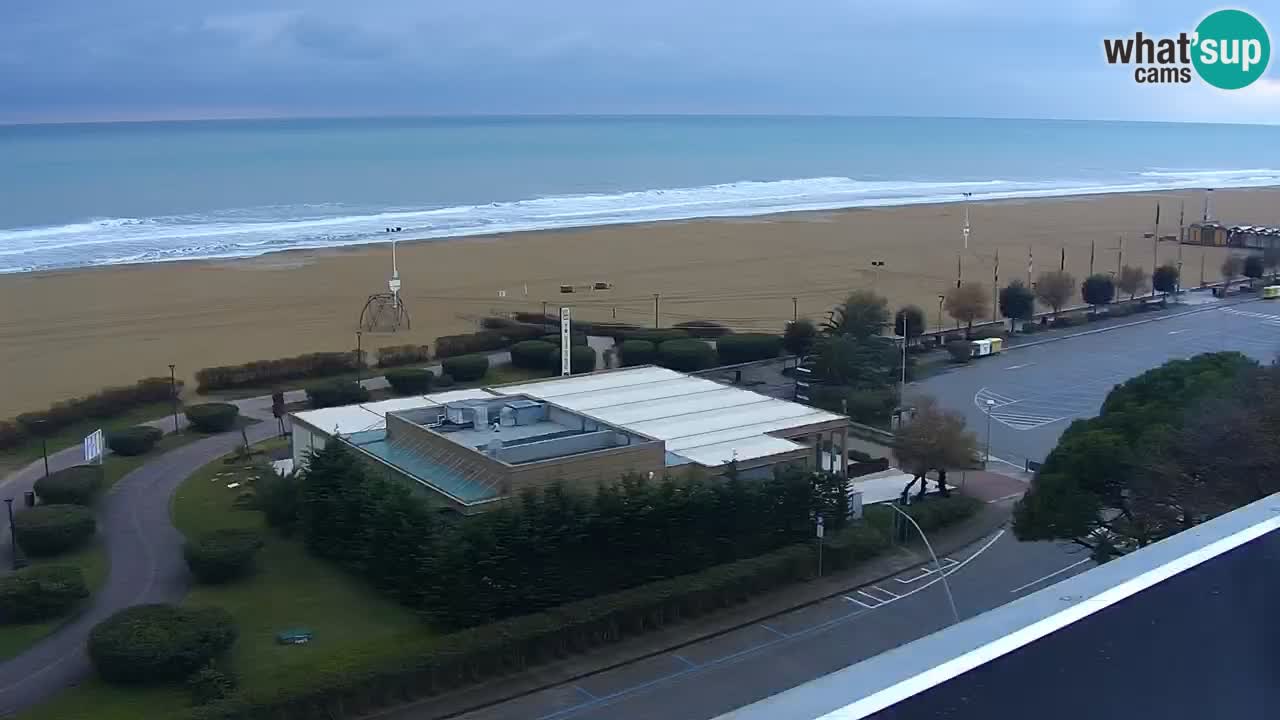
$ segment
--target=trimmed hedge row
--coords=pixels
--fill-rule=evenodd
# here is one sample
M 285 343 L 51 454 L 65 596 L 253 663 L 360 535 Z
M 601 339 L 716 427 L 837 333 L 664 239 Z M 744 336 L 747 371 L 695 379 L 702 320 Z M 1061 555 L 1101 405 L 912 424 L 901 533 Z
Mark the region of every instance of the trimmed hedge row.
M 527 369 L 544 369 L 552 366 L 552 356 L 560 351 L 557 343 L 553 343 L 542 340 L 525 340 L 512 345 L 510 349 L 511 363 L 516 367 Z M 558 360 L 553 361 L 558 365 Z
M 89 509 L 81 505 L 65 504 L 50 504 L 28 509 L 15 515 L 14 526 L 17 541 L 22 550 L 33 556 L 49 556 L 76 548 L 84 544 L 93 534 L 96 528 L 94 516 Z
M 658 358 L 657 346 L 652 342 L 645 340 L 626 340 L 621 343 L 619 347 L 620 358 L 623 366 L 632 366 L 656 363 Z
M 588 337 L 585 333 L 571 332 L 571 346 L 584 346 L 588 344 Z M 561 339 L 559 334 L 548 334 L 541 336 L 540 340 L 551 343 L 557 346 L 561 345 Z
M 703 370 L 714 366 L 718 363 L 716 350 L 702 340 L 690 339 L 673 339 L 661 343 L 658 347 L 658 364 L 677 371 L 688 372 Z
M 188 541 L 184 546 L 184 557 L 191 572 L 202 583 L 213 584 L 226 582 L 248 574 L 252 570 L 254 557 L 264 544 L 261 535 L 254 530 L 236 529 L 221 529 L 206 534 L 193 541 Z
M 976 514 L 983 504 L 980 500 L 953 492 L 948 498 L 932 495 L 922 502 L 915 502 L 908 506 L 907 512 L 921 527 L 926 533 L 947 526 Z
M 56 403 L 47 410 L 24 413 L 11 420 L 0 421 L 0 450 L 16 447 L 31 437 L 53 434 L 77 422 L 92 419 L 105 419 L 117 416 L 141 405 L 169 400 L 171 391 L 170 378 L 153 377 L 140 380 L 131 386 L 110 387 L 84 397 Z M 180 393 L 182 381 L 177 381 L 176 387 Z
M 142 425 L 106 432 L 105 442 L 108 448 L 117 455 L 126 456 L 138 456 L 150 451 L 163 436 L 163 431 L 155 427 Z
M 499 318 L 486 318 L 481 324 L 500 321 L 507 323 L 496 329 L 487 329 L 474 333 L 438 337 L 436 341 L 436 357 L 440 359 L 470 354 L 489 352 L 504 349 L 519 341 L 539 338 L 548 332 L 545 326 L 514 322 Z
M 773 589 L 811 578 L 816 568 L 814 545 L 803 543 L 702 571 L 568 604 L 542 612 L 483 625 L 433 640 L 429 647 L 408 642 L 362 662 L 356 652 L 350 662 L 338 662 L 287 685 L 236 694 L 225 700 L 192 710 L 189 720 L 227 720 L 231 718 L 353 716 L 522 670 L 747 601 Z M 889 546 L 887 537 L 866 524 L 855 524 L 824 539 L 824 567 L 843 570 L 877 555 Z
M 88 641 L 88 653 L 99 675 L 107 681 L 117 683 L 148 683 L 183 679 L 229 649 L 235 643 L 237 632 L 233 618 L 223 609 L 214 607 L 192 608 L 161 604 L 135 606 L 119 611 L 93 628 Z
M 421 362 L 430 360 L 429 345 L 424 345 L 405 344 L 378 348 L 376 352 L 376 363 L 379 368 L 386 368 Z
M 969 342 L 962 340 L 951 340 L 946 343 L 945 347 L 950 356 L 952 362 L 959 363 L 968 363 L 972 358 L 972 348 Z
M 393 392 L 400 396 L 424 394 L 430 391 L 435 376 L 431 370 L 423 368 L 402 368 L 389 370 L 384 375 Z
M 782 351 L 782 340 L 780 336 L 758 333 L 744 333 L 719 338 L 716 343 L 716 347 L 721 365 L 731 365 L 769 359 L 778 357 Z
M 185 415 L 193 428 L 199 431 L 207 433 L 216 433 L 230 430 L 235 424 L 239 411 L 238 406 L 228 403 L 204 403 L 185 407 Z
M 595 370 L 597 357 L 594 348 L 582 346 L 575 346 L 570 348 L 570 370 L 571 374 L 589 373 Z M 561 362 L 561 348 L 555 347 L 550 352 L 547 357 L 551 367 L 559 367 Z
M 460 382 L 467 382 L 482 379 L 490 367 L 488 357 L 484 355 L 464 355 L 456 357 L 451 357 L 442 361 L 442 372 Z
M 102 467 L 98 465 L 78 465 L 57 471 L 36 480 L 33 488 L 41 503 L 48 505 L 62 504 L 89 505 L 102 480 Z
M 690 337 L 708 339 L 719 338 L 731 334 L 732 330 L 720 323 L 708 320 L 694 320 L 674 324 L 674 328 L 687 332 Z
M 313 409 L 340 406 L 367 402 L 370 398 L 369 390 L 355 381 L 336 381 L 306 388 L 306 394 L 308 402 Z
M 340 352 L 319 352 L 272 360 L 261 360 L 235 365 L 211 367 L 199 370 L 196 374 L 198 392 L 205 393 L 211 391 L 251 386 L 261 386 L 299 379 L 317 378 L 354 371 L 360 366 L 354 351 Z
M 24 568 L 0 578 L 0 623 L 10 624 L 45 620 L 63 615 L 90 594 L 81 571 L 77 566 L 42 565 Z

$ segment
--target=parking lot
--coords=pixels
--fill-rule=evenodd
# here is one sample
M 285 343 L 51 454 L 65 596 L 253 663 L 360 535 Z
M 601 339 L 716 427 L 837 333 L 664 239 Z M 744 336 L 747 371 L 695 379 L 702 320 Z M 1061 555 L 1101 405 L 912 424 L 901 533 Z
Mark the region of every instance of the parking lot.
M 1206 305 L 1201 311 L 1007 351 L 1001 355 L 979 359 L 912 386 L 909 395 L 932 394 L 945 406 L 962 412 L 984 446 L 989 435 L 992 456 L 1018 465 L 1043 459 L 1073 419 L 1095 416 L 1111 387 L 1170 360 L 1210 352 L 1235 350 L 1267 363 L 1280 353 L 1280 302 L 1252 301 L 1243 303 Z

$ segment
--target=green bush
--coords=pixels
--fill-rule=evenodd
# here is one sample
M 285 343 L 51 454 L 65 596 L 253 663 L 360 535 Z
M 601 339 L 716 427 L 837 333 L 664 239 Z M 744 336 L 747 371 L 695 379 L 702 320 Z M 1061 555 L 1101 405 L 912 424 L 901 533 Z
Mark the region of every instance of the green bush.
M 106 432 L 105 442 L 107 446 L 113 453 L 123 456 L 135 456 L 144 454 L 152 449 L 163 436 L 163 431 L 156 427 L 142 425 Z
M 584 346 L 588 344 L 588 335 L 577 332 L 573 332 L 570 336 L 572 346 Z M 559 346 L 561 339 L 559 334 L 547 334 L 540 337 L 540 340 Z
M 36 480 L 33 488 L 41 503 L 46 505 L 61 504 L 89 505 L 102 480 L 102 467 L 98 465 L 78 465 L 57 471 Z
M 455 381 L 452 375 L 444 373 L 435 379 L 434 383 L 437 388 L 449 388 L 455 385 Z
M 0 578 L 0 623 L 10 624 L 46 620 L 64 615 L 83 599 L 90 595 L 81 571 L 77 566 L 40 565 L 25 568 Z
M 732 330 L 722 324 L 708 320 L 693 320 L 675 324 L 673 328 L 685 331 L 691 338 L 714 339 L 731 334 Z
M 676 339 L 663 342 L 658 347 L 658 364 L 677 371 L 689 372 L 701 370 L 714 366 L 717 358 L 716 351 L 704 341 L 692 339 Z
M 429 345 L 424 345 L 407 344 L 403 345 L 387 346 L 379 348 L 376 352 L 376 363 L 379 368 L 386 368 L 400 366 L 415 363 L 421 363 L 430 360 Z
M 974 329 L 971 335 L 971 340 L 976 340 L 998 338 L 1003 338 L 1008 334 L 1005 326 L 1003 324 L 999 325 L 990 325 Z
M 202 583 L 213 584 L 226 582 L 248 574 L 252 570 L 254 557 L 263 545 L 263 540 L 256 531 L 239 529 L 223 529 L 208 533 L 184 545 L 184 556 L 191 573 Z
M 1069 315 L 1061 315 L 1051 320 L 1050 325 L 1055 328 L 1071 327 L 1075 325 L 1079 324 L 1079 318 Z
M 394 393 L 401 396 L 426 394 L 430 391 L 434 375 L 431 370 L 423 368 L 402 368 L 387 371 L 384 376 Z
M 504 349 L 519 341 L 539 338 L 547 333 L 547 327 L 524 323 L 510 322 L 497 329 L 487 329 L 474 333 L 441 337 L 436 339 L 436 356 L 441 359 L 469 354 L 484 353 Z
M 205 665 L 188 677 L 185 682 L 188 691 L 193 705 L 199 706 L 225 699 L 234 692 L 238 684 L 235 676 L 219 669 L 215 663 L 211 662 Z
M 228 403 L 204 403 L 186 407 L 184 412 L 186 417 L 193 428 L 201 432 L 210 433 L 223 432 L 229 430 L 234 426 L 240 410 L 236 405 Z
M 47 410 L 24 413 L 9 421 L 0 421 L 0 449 L 5 449 L 19 445 L 29 437 L 50 436 L 74 423 L 90 419 L 104 419 L 117 416 L 141 405 L 168 400 L 171 392 L 170 379 L 166 378 L 145 378 L 130 386 L 110 387 L 84 397 L 56 403 Z M 180 391 L 182 384 L 179 380 L 175 387 Z
M 312 408 L 317 408 L 333 407 L 368 402 L 370 395 L 368 389 L 354 381 L 337 381 L 305 388 L 308 402 Z
M 297 476 L 292 473 L 282 476 L 273 471 L 267 470 L 259 473 L 254 485 L 256 505 L 264 514 L 267 525 L 278 530 L 284 535 L 291 535 L 297 524 L 300 498 Z
M 588 373 L 594 371 L 596 364 L 596 354 L 594 348 L 579 346 L 570 348 L 570 360 L 571 374 Z M 561 351 L 560 347 L 555 347 L 548 353 L 547 358 L 552 367 L 559 367 L 561 360 Z
M 88 641 L 88 653 L 99 675 L 105 680 L 115 683 L 152 683 L 182 679 L 228 650 L 235 643 L 237 632 L 233 618 L 224 610 L 214 607 L 190 608 L 161 604 L 135 606 L 119 611 L 93 628 Z
M 972 358 L 972 350 L 969 342 L 962 340 L 953 340 L 947 342 L 945 347 L 951 358 L 952 362 L 961 363 L 968 363 Z
M 778 357 L 782 350 L 782 338 L 778 336 L 758 333 L 744 333 L 720 338 L 715 345 L 719 356 L 720 364 L 729 365 L 752 362 Z
M 827 536 L 823 541 L 824 557 L 824 567 L 836 571 L 848 569 L 874 557 L 888 548 L 890 543 L 889 538 L 864 522 L 849 526 Z
M 484 377 L 489 368 L 489 361 L 487 356 L 483 355 L 462 355 L 464 356 L 446 358 L 442 363 L 442 369 L 444 373 L 461 382 L 466 382 L 478 380 Z
M 651 342 L 657 345 L 669 340 L 688 339 L 689 335 L 686 331 L 675 329 L 641 329 L 639 330 L 623 330 L 615 331 L 612 335 L 616 342 L 623 342 L 627 340 L 643 340 Z
M 631 366 L 651 364 L 656 363 L 658 356 L 656 344 L 646 340 L 626 340 L 621 343 L 619 347 L 620 358 L 623 366 Z
M 935 495 L 926 496 L 926 500 L 914 502 L 907 507 L 907 511 L 925 533 L 948 526 L 972 516 L 983 506 L 982 502 L 970 496 L 953 493 L 948 498 Z
M 33 556 L 46 556 L 53 555 L 82 546 L 93 534 L 96 528 L 94 516 L 89 509 L 80 505 L 66 504 L 50 504 L 28 509 L 15 515 L 14 527 L 18 543 L 22 550 Z
M 510 348 L 511 362 L 515 367 L 530 369 L 545 369 L 553 366 L 549 360 L 551 354 L 559 352 L 558 345 L 541 340 L 526 340 L 517 343 Z
M 238 365 L 222 366 L 201 369 L 195 374 L 200 393 L 218 390 L 269 385 L 292 380 L 324 377 L 354 371 L 362 364 L 353 351 L 340 352 L 319 352 L 272 360 L 259 360 Z

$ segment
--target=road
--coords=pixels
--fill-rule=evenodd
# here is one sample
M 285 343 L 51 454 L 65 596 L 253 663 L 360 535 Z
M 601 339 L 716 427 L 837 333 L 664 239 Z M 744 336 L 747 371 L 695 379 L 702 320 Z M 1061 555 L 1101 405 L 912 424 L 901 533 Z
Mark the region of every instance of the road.
M 923 636 L 954 622 L 938 572 L 918 567 L 874 584 L 710 639 L 460 716 L 468 720 L 636 720 L 660 717 L 672 720 L 704 720 L 760 699 Z M 1088 568 L 1092 564 L 1073 547 L 1050 543 L 1019 543 L 1003 530 L 942 560 L 961 618 L 971 617 Z M 429 700 L 418 706 L 410 706 L 379 716 L 380 720 L 418 720 L 434 717 Z
M 987 401 L 991 401 L 990 443 L 992 455 L 1021 466 L 1027 458 L 1041 462 L 1073 419 L 1095 416 L 1112 386 L 1171 360 L 1208 352 L 1236 350 L 1267 363 L 1280 353 L 1280 302 L 1255 301 L 1206 305 L 1204 310 L 1112 330 L 1078 336 L 1010 350 L 999 356 L 978 359 L 908 387 L 908 398 L 925 394 L 935 396 L 943 406 L 963 412 L 970 427 L 986 442 Z

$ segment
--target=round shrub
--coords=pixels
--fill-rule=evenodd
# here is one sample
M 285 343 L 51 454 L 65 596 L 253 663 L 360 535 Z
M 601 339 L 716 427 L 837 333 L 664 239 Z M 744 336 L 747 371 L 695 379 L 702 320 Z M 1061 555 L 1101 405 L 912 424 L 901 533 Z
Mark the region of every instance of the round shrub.
M 570 366 L 572 374 L 586 373 L 594 371 L 596 364 L 596 354 L 594 349 L 589 347 L 570 347 Z M 549 366 L 558 369 L 561 365 L 561 351 L 560 347 L 555 347 L 546 355 Z
M 618 347 L 623 366 L 635 366 L 655 363 L 658 357 L 657 346 L 652 342 L 645 340 L 626 340 Z
M 429 392 L 435 375 L 431 370 L 423 368 L 403 368 L 386 371 L 385 377 L 392 390 L 398 395 L 417 395 Z
M 94 533 L 96 525 L 92 512 L 84 506 L 68 504 L 53 504 L 34 507 L 15 515 L 14 527 L 18 543 L 24 551 L 33 556 L 45 556 L 57 554 L 83 545 Z
M 31 566 L 0 578 L 0 623 L 23 623 L 49 619 L 63 615 L 77 603 L 90 594 L 80 569 L 74 566 L 52 565 Z
M 157 442 L 163 437 L 163 431 L 154 427 L 141 425 L 106 433 L 105 441 L 108 448 L 113 452 L 122 456 L 135 456 L 144 454 L 152 449 Z
M 234 425 L 240 409 L 234 404 L 213 402 L 186 406 L 185 415 L 192 427 L 199 431 L 209 433 L 223 432 L 231 429 Z
M 732 333 L 731 329 L 719 323 L 708 320 L 693 320 L 675 324 L 674 328 L 687 332 L 690 337 L 709 339 L 719 338 Z
M 661 343 L 658 347 L 658 364 L 674 370 L 688 372 L 701 370 L 714 366 L 716 362 L 716 351 L 704 341 L 691 339 L 675 339 Z
M 435 379 L 434 383 L 437 388 L 448 388 L 454 386 L 455 381 L 452 375 L 445 373 Z
M 223 529 L 204 534 L 193 542 L 187 542 L 184 547 L 184 556 L 191 572 L 200 582 L 210 584 L 226 582 L 248 574 L 252 568 L 255 554 L 264 545 L 261 537 L 256 531 L 239 529 Z
M 305 389 L 308 401 L 312 408 L 320 408 L 340 406 L 367 402 L 370 397 L 368 389 L 354 381 L 339 381 L 320 384 Z
M 33 489 L 43 504 L 65 504 L 88 505 L 100 484 L 102 476 L 102 467 L 97 465 L 79 465 L 54 472 L 47 476 L 36 479 Z
M 88 653 L 99 675 L 107 681 L 119 683 L 149 683 L 183 679 L 229 649 L 235 641 L 237 632 L 233 619 L 224 609 L 212 607 L 188 608 L 162 604 L 132 606 L 116 613 L 93 628 L 88 641 Z
M 950 356 L 952 361 L 958 363 L 968 363 L 972 357 L 972 351 L 970 343 L 962 340 L 952 340 L 947 342 L 945 347 Z
M 511 360 L 513 366 L 528 369 L 544 369 L 552 366 L 548 360 L 552 353 L 558 352 L 558 345 L 541 340 L 525 340 L 517 343 L 510 348 Z
M 451 376 L 456 381 L 465 382 L 479 380 L 488 372 L 489 366 L 488 356 L 482 355 L 463 355 L 445 359 L 442 363 L 443 372 Z
M 716 348 L 719 355 L 720 363 L 728 365 L 750 362 L 778 357 L 782 349 L 782 338 L 774 335 L 755 333 L 745 333 L 721 337 L 716 344 Z

